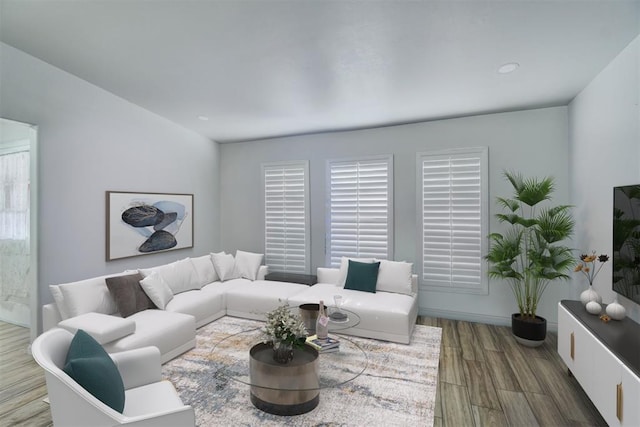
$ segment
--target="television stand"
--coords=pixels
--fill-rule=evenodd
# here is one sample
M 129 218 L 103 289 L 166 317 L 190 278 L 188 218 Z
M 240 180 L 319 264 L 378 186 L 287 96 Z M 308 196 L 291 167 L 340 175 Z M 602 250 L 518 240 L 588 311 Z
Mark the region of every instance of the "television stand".
M 580 301 L 563 300 L 558 305 L 558 352 L 572 374 L 580 384 L 609 426 L 640 426 L 640 348 L 640 325 L 629 318 L 618 321 L 612 320 L 607 323 L 601 321 L 599 317 L 588 313 Z

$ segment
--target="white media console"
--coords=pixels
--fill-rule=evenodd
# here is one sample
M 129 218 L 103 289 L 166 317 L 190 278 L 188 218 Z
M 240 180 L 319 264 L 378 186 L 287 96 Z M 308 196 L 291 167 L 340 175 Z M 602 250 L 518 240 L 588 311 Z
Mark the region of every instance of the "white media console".
M 558 306 L 558 352 L 570 371 L 584 390 L 609 426 L 640 426 L 640 325 L 629 318 L 618 321 L 603 322 L 599 317 L 588 313 L 579 301 L 562 300 Z

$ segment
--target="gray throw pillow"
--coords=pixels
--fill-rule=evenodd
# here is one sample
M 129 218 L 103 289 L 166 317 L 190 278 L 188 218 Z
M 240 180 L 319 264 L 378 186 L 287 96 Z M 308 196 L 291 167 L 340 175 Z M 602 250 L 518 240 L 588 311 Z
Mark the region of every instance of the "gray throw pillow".
M 144 310 L 157 308 L 142 288 L 139 282 L 144 279 L 140 272 L 136 274 L 106 278 L 105 281 L 111 295 L 115 302 L 119 312 L 123 317 L 127 317 Z

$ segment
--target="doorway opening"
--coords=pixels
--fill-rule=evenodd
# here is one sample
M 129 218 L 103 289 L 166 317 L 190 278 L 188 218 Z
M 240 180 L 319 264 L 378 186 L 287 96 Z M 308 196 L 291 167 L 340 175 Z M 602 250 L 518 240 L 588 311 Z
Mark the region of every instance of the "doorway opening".
M 38 315 L 37 282 L 37 178 L 36 155 L 37 128 L 33 125 L 0 118 L 0 321 L 30 328 L 32 340 L 37 334 Z

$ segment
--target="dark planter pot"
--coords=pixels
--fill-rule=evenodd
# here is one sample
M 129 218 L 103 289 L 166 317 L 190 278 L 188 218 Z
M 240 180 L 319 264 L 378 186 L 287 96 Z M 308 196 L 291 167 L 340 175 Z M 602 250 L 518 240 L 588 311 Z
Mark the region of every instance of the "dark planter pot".
M 522 319 L 520 313 L 514 313 L 512 316 L 512 332 L 517 341 L 521 344 L 530 347 L 537 347 L 543 344 L 546 337 L 547 325 L 547 320 L 539 316 L 536 316 L 534 321 L 529 318 Z

